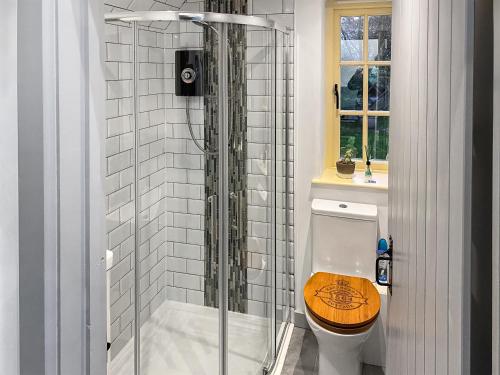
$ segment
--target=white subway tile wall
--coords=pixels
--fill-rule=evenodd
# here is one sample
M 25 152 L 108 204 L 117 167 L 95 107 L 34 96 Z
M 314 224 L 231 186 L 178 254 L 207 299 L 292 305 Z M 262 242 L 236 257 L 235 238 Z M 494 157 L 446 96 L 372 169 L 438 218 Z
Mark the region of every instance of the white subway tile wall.
M 187 103 L 186 97 L 175 96 L 175 51 L 181 49 L 203 49 L 203 28 L 188 22 L 173 22 L 165 29 L 166 50 L 164 68 L 168 74 L 166 78 L 167 118 L 166 148 L 168 160 L 166 181 L 167 185 L 167 241 L 169 250 L 167 256 L 167 298 L 182 302 L 203 305 L 204 301 L 204 194 L 204 155 L 197 149 L 192 140 L 187 125 L 186 107 Z M 204 145 L 204 110 L 202 97 L 189 97 L 190 118 L 194 135 L 200 144 Z M 190 1 L 181 5 L 182 11 L 204 11 L 204 1 Z
M 141 321 L 145 320 L 166 299 L 204 305 L 204 157 L 190 139 L 185 112 L 186 98 L 175 96 L 175 49 L 203 47 L 203 29 L 190 23 L 156 22 L 140 26 L 138 38 L 139 98 L 139 173 L 140 243 L 139 256 Z M 116 260 L 111 272 L 111 313 L 112 335 L 111 357 L 115 356 L 132 337 L 134 322 L 134 183 L 134 159 L 132 53 L 133 34 L 130 25 L 123 23 L 106 23 L 107 121 L 106 153 L 108 174 L 106 182 L 108 247 L 113 251 Z M 271 258 L 270 195 L 270 148 L 271 74 L 268 51 L 270 32 L 248 28 L 247 40 L 248 88 L 248 250 L 249 313 L 268 317 L 270 313 Z M 164 0 L 105 0 L 107 11 L 136 10 L 169 10 L 204 11 L 204 1 Z M 267 17 L 293 28 L 293 0 L 250 0 L 249 12 Z M 285 228 L 281 226 L 277 228 L 278 247 L 277 268 L 278 304 L 285 304 L 287 283 L 284 271 L 286 264 L 283 240 Z M 204 109 L 202 98 L 190 98 L 191 121 L 196 138 L 203 144 Z M 293 209 L 293 190 L 288 199 Z M 290 160 L 289 172 L 293 174 L 293 161 Z M 293 157 L 293 144 L 289 143 L 289 152 Z M 278 186 L 284 186 L 284 179 L 278 179 Z M 293 222 L 288 231 L 293 235 Z M 293 175 L 289 185 L 293 189 Z M 284 197 L 278 196 L 278 205 Z

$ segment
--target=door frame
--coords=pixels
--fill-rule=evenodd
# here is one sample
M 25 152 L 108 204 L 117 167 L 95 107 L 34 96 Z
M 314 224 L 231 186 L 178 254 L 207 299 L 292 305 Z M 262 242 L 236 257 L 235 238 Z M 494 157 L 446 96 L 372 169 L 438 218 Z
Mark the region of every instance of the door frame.
M 500 108 L 497 103 L 500 103 L 500 27 L 494 27 L 494 73 L 493 84 L 494 96 L 493 100 L 494 104 L 493 133 L 494 131 L 493 146 L 493 218 L 492 227 L 493 231 L 492 254 L 492 350 L 492 375 L 500 375 Z M 494 16 L 493 25 L 500 25 L 500 3 L 494 0 L 493 5 L 494 9 L 493 18 Z

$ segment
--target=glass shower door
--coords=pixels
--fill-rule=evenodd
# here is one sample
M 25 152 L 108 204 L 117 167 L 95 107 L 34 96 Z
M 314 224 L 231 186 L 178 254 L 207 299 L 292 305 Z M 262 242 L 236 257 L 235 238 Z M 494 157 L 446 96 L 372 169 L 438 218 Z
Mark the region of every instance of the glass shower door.
M 286 240 L 286 148 L 285 144 L 286 114 L 285 35 L 276 30 L 237 25 L 231 25 L 227 27 L 232 36 L 227 59 L 232 71 L 228 73 L 227 96 L 229 139 L 228 147 L 229 227 L 227 270 L 229 312 L 227 319 L 228 374 L 259 374 L 273 366 L 278 344 L 277 340 L 283 332 L 281 323 L 288 319 L 287 313 Z
M 274 297 L 273 255 L 273 206 L 274 202 L 273 187 L 273 109 L 273 59 L 274 31 L 243 25 L 227 25 L 231 35 L 228 56 L 232 69 L 228 74 L 227 97 L 229 137 L 227 154 L 229 169 L 228 181 L 229 187 L 229 233 L 227 271 L 229 310 L 227 322 L 228 374 L 252 375 L 260 373 L 269 366 L 273 356 L 273 326 L 272 322 Z
M 213 263 L 212 269 L 217 269 L 216 281 L 219 294 L 221 350 L 220 359 L 222 374 L 241 375 L 259 374 L 272 366 L 276 353 L 276 321 L 288 318 L 282 308 L 285 304 L 282 296 L 286 294 L 285 267 L 286 242 L 282 234 L 286 225 L 283 202 L 284 188 L 284 131 L 286 127 L 284 59 L 283 48 L 284 35 L 274 30 L 236 24 L 217 24 L 218 37 L 226 42 L 219 46 L 219 75 L 216 84 L 218 89 L 219 107 L 205 107 L 206 115 L 214 113 L 218 121 L 218 144 L 224 145 L 217 157 L 219 173 L 215 175 L 217 182 L 208 180 L 206 186 L 207 200 L 218 199 L 218 236 L 217 243 L 218 261 Z M 206 139 L 214 138 L 214 134 L 210 134 L 210 126 L 205 126 Z M 205 46 L 210 46 L 210 39 L 205 31 Z M 206 170 L 207 176 L 212 175 L 208 163 Z M 281 252 L 277 257 L 278 235 Z M 279 225 L 277 221 L 277 206 L 279 206 Z M 206 272 L 206 277 L 214 273 Z M 278 175 L 280 187 L 277 188 Z M 209 155 L 208 160 L 215 158 Z
M 136 262 L 138 266 L 136 296 L 138 301 L 136 313 L 141 322 L 137 333 L 136 361 L 139 375 L 171 374 L 176 375 L 219 375 L 221 346 L 220 330 L 221 324 L 218 290 L 219 281 L 211 276 L 218 276 L 220 227 L 223 221 L 219 213 L 225 211 L 219 190 L 209 191 L 212 186 L 220 182 L 221 170 L 219 156 L 227 151 L 219 148 L 221 119 L 212 114 L 220 112 L 219 88 L 219 32 L 216 25 L 173 20 L 169 21 L 137 22 L 135 26 L 135 79 L 137 150 L 137 217 L 138 249 Z M 202 91 L 186 92 L 179 88 L 190 69 L 197 72 Z M 198 62 L 206 66 L 201 73 L 197 67 Z
M 209 144 L 215 144 L 215 137 L 222 150 L 217 156 L 207 156 L 206 181 L 206 200 L 217 199 L 218 217 L 217 247 L 207 253 L 219 254 L 216 262 L 207 262 L 206 280 L 211 277 L 216 288 L 206 291 L 206 298 L 218 298 L 220 318 L 220 358 L 221 374 L 242 375 L 259 374 L 272 366 L 276 355 L 277 339 L 283 331 L 277 332 L 276 323 L 288 319 L 285 299 L 287 294 L 286 259 L 286 205 L 285 182 L 286 170 L 285 148 L 286 108 L 284 34 L 275 30 L 243 25 L 222 23 L 217 25 L 218 36 L 205 34 L 206 60 L 215 52 L 210 46 L 213 37 L 226 42 L 219 45 L 218 56 L 219 76 L 205 80 L 205 138 Z M 215 94 L 215 86 L 218 92 L 218 106 L 208 104 L 206 100 Z M 210 166 L 217 166 L 219 173 L 212 175 Z M 208 250 L 214 241 L 209 240 L 205 245 Z M 207 239 L 212 238 L 207 231 Z

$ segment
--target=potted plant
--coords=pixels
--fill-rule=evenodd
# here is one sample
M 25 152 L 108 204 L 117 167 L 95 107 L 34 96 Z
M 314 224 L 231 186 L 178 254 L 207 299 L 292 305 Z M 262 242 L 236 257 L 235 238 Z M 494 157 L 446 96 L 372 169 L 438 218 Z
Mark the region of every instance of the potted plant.
M 355 170 L 355 163 L 352 159 L 354 156 L 354 150 L 350 147 L 346 149 L 343 157 L 339 160 L 336 163 L 337 175 L 341 178 L 349 179 L 352 178 Z

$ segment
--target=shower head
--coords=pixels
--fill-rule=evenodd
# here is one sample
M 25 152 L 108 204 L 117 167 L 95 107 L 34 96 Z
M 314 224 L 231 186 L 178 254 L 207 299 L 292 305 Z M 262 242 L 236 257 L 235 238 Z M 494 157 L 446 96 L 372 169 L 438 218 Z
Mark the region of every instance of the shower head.
M 212 30 L 218 35 L 220 34 L 216 28 L 205 21 L 199 20 L 192 20 L 192 23 L 198 26 L 200 26 L 204 28 L 208 28 Z
M 199 26 L 206 27 L 208 27 L 209 26 L 207 22 L 199 20 L 192 20 L 193 23 Z

